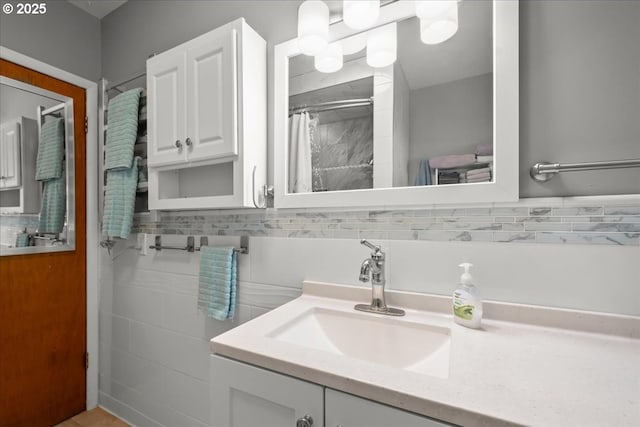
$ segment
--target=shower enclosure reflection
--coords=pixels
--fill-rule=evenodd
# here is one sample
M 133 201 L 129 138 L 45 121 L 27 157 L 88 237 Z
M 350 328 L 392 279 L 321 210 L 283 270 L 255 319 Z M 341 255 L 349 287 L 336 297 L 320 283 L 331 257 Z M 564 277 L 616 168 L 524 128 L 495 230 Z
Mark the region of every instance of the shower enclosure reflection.
M 0 251 L 2 255 L 71 250 L 75 249 L 73 197 L 74 151 L 73 99 L 5 76 L 0 76 Z
M 340 41 L 345 52 L 342 68 L 338 72 L 326 73 L 318 71 L 311 56 L 297 55 L 288 58 L 289 144 L 289 193 L 370 189 L 491 182 L 493 177 L 493 104 L 492 1 L 460 3 L 460 29 L 454 37 L 441 44 L 427 45 L 420 42 L 418 18 L 413 17 L 397 22 L 397 61 L 388 67 L 375 68 L 366 64 L 366 33 L 359 33 Z

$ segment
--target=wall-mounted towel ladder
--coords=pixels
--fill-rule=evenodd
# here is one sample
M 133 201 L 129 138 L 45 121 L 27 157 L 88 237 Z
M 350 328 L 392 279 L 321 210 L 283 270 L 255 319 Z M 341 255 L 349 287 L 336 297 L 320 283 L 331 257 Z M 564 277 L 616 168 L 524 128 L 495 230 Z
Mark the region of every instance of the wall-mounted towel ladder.
M 640 167 L 640 159 L 630 159 L 628 160 L 600 161 L 598 162 L 571 163 L 560 163 L 540 162 L 533 165 L 530 170 L 530 174 L 531 178 L 537 181 L 544 182 L 549 180 L 558 173 L 569 171 L 581 171 L 603 169 L 612 169 L 623 168 Z
M 200 251 L 201 247 L 208 246 L 208 237 L 204 236 L 200 236 L 200 246 L 198 247 L 195 246 L 195 240 L 194 236 L 188 236 L 187 239 L 186 246 L 162 246 L 162 238 L 159 234 L 155 238 L 155 244 L 148 247 L 151 249 L 155 249 L 156 251 L 160 251 L 164 249 L 175 250 L 182 250 L 190 252 Z M 240 248 L 234 248 L 234 251 L 241 254 L 249 254 L 249 240 L 248 236 L 240 236 Z

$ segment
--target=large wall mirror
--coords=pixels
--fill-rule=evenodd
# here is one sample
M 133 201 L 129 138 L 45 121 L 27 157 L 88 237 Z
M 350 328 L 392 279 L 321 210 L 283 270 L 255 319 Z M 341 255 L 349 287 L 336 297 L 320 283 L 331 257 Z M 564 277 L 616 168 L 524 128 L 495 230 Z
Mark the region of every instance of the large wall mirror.
M 343 66 L 336 72 L 320 71 L 313 57 L 302 54 L 296 38 L 275 47 L 274 100 L 275 188 L 275 207 L 323 207 L 446 204 L 509 201 L 518 199 L 518 2 L 478 0 L 457 2 L 459 28 L 454 36 L 439 44 L 426 44 L 421 41 L 420 24 L 413 1 L 392 2 L 381 8 L 376 28 L 356 33 L 341 22 L 331 25 L 332 44 L 339 44 L 343 51 Z M 367 38 L 374 32 L 382 33 L 388 29 L 396 33 L 397 59 L 392 65 L 374 68 L 367 65 Z
M 57 92 L 33 72 L 34 76 L 25 76 L 24 70 L 13 75 L 18 66 L 4 61 L 0 80 L 0 255 L 13 255 L 74 250 L 76 242 L 75 209 L 75 139 L 74 98 Z M 4 74 L 7 69 L 12 76 L 21 78 L 11 78 Z

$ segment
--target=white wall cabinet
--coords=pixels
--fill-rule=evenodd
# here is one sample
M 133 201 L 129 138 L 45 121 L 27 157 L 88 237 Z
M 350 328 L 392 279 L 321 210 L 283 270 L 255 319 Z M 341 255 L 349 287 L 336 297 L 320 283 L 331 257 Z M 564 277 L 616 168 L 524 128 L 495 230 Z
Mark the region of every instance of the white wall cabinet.
M 38 145 L 38 129 L 36 121 L 22 116 L 20 119 L 4 123 L 0 127 L 0 213 L 38 213 L 40 209 L 40 198 L 41 190 L 35 178 L 35 168 Z
M 149 208 L 161 210 L 254 207 L 253 196 L 266 183 L 266 116 L 267 112 L 266 91 L 266 42 L 241 18 L 153 57 L 147 61 L 148 125 Z M 253 168 L 257 168 L 253 188 Z
M 306 417 L 312 424 L 298 424 L 307 427 L 387 427 L 392 426 L 415 427 L 449 427 L 449 424 L 328 388 L 216 355 L 211 355 L 211 395 L 212 407 L 211 418 L 213 427 L 244 427 L 249 426 L 272 427 L 294 427 Z
M 16 121 L 0 125 L 0 189 L 7 189 L 20 187 L 21 182 L 21 159 L 20 124 Z

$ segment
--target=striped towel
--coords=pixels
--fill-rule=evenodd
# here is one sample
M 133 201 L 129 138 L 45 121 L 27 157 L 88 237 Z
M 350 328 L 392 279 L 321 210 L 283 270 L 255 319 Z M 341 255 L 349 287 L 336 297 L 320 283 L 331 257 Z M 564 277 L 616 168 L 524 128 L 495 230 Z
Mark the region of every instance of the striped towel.
M 220 320 L 233 319 L 236 303 L 237 258 L 233 247 L 216 247 L 202 246 L 201 251 L 199 281 L 198 308 L 202 310 L 207 316 Z
M 107 170 L 107 187 L 105 196 L 103 217 L 102 234 L 106 237 L 111 237 L 128 238 L 132 227 L 138 176 L 138 162 L 141 158 L 137 157 L 133 160 L 133 165 L 128 169 Z
M 63 170 L 62 177 L 45 181 L 43 187 L 43 191 L 39 221 L 38 232 L 43 233 L 57 234 L 62 232 L 64 226 L 66 210 L 66 175 Z
M 64 151 L 64 120 L 61 118 L 54 118 L 46 121 L 42 124 L 38 149 L 36 164 L 36 180 L 43 181 L 60 178 L 62 175 L 62 170 Z
M 480 176 L 485 175 L 490 173 L 490 168 L 486 167 L 486 168 L 475 169 L 467 171 L 466 174 L 467 177 L 470 178 L 474 176 Z
M 105 148 L 105 170 L 118 169 L 129 169 L 132 165 L 134 154 L 134 145 L 136 140 L 138 129 L 138 112 L 140 97 L 143 89 L 137 88 L 123 93 L 112 99 L 109 103 L 107 115 L 108 125 L 107 138 Z
M 17 233 L 15 247 L 26 247 L 31 246 L 30 241 L 30 236 L 28 233 L 24 232 L 19 232 L 21 233 Z

